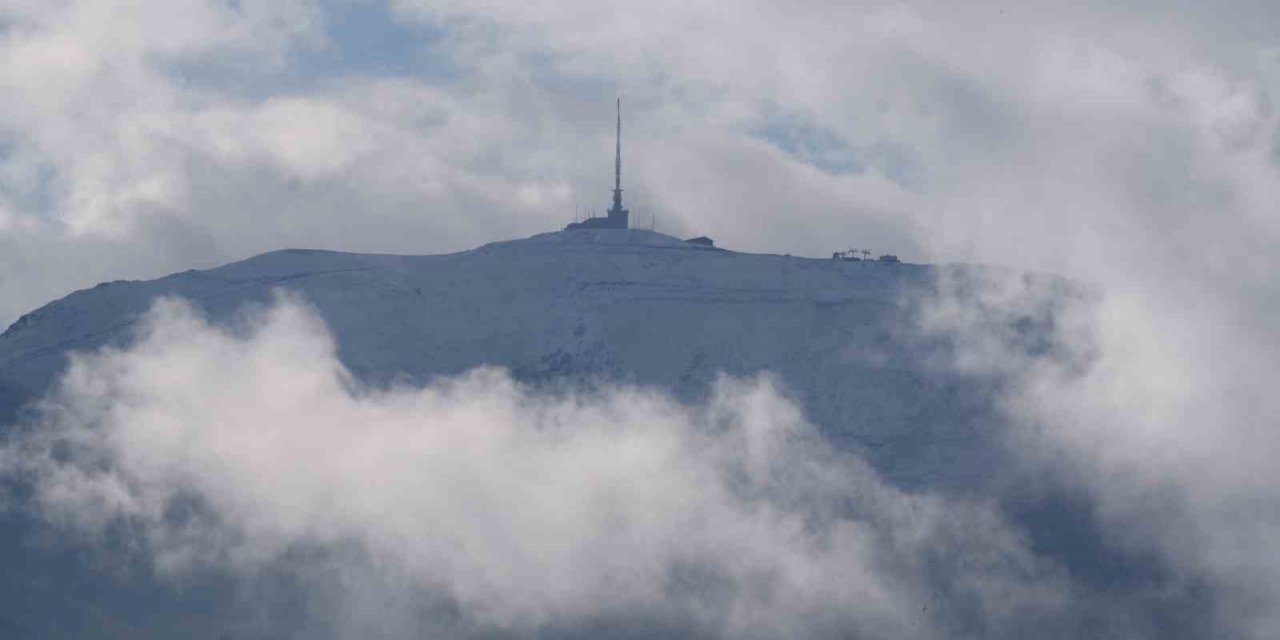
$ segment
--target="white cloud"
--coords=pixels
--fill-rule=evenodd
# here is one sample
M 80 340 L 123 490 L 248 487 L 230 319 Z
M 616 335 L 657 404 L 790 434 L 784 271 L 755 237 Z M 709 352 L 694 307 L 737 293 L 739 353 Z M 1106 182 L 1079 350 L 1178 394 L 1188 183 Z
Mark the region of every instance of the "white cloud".
M 129 231 L 131 220 L 149 207 L 180 208 L 183 177 L 180 171 L 180 157 L 166 140 L 181 121 L 177 116 L 200 98 L 185 92 L 163 66 L 210 55 L 253 58 L 255 67 L 280 66 L 289 50 L 317 36 L 314 10 L 299 2 L 256 2 L 228 3 L 182 0 L 175 2 L 8 2 L 1 15 L 10 25 L 0 41 L 0 85 L 8 98 L 0 102 L 0 112 L 16 144 L 56 171 L 55 213 L 75 234 L 121 234 Z
M 1087 280 L 1101 292 L 1100 307 L 1076 322 L 1063 349 L 1086 369 L 1064 372 L 1001 349 L 1005 334 L 974 333 L 970 304 L 1011 311 L 1033 299 L 1005 286 L 968 288 L 935 328 L 971 337 L 965 367 L 1025 377 L 1009 400 L 1010 415 L 1079 467 L 1117 539 L 1141 538 L 1186 572 L 1212 576 L 1261 638 L 1277 624 L 1258 603 L 1277 592 L 1269 510 L 1278 480 L 1266 468 L 1276 410 L 1267 383 L 1275 378 L 1278 219 L 1276 92 L 1280 82 L 1273 3 L 901 3 L 631 3 L 401 2 L 390 5 L 406 26 L 441 30 L 435 55 L 448 58 L 458 73 L 447 80 L 404 78 L 333 77 L 306 87 L 283 82 L 262 96 L 236 88 L 240 80 L 270 86 L 296 64 L 290 53 L 322 41 L 325 7 L 301 3 L 6 3 L 0 6 L 0 112 L 7 127 L 0 136 L 0 323 L 72 288 L 112 278 L 152 276 L 286 246 L 416 252 L 466 248 L 487 240 L 552 228 L 570 217 L 573 202 L 602 206 L 607 196 L 611 94 L 622 93 L 627 114 L 627 196 L 639 221 L 656 211 L 661 229 L 713 235 L 723 246 L 821 256 L 851 244 L 919 259 L 979 260 L 1053 271 Z M 834 174 L 761 138 L 761 125 L 777 114 L 820 131 L 863 171 Z M 188 82 L 172 66 L 189 61 L 228 70 L 225 84 Z M 1150 510 L 1146 496 L 1171 488 L 1185 501 Z
M 41 513 L 65 531 L 93 536 L 122 525 L 139 536 L 162 575 L 221 570 L 250 577 L 298 548 L 340 549 L 354 545 L 371 559 L 351 573 L 406 577 L 407 589 L 446 594 L 473 624 L 520 632 L 624 617 L 735 637 L 805 637 L 839 632 L 871 637 L 1000 637 L 1064 612 L 1069 597 L 1060 573 L 1035 557 L 987 505 L 902 493 L 884 484 L 863 463 L 826 449 L 798 410 L 767 378 L 721 381 L 706 406 L 686 407 L 653 390 L 623 388 L 564 395 L 535 394 L 499 370 L 480 369 L 421 388 L 369 389 L 354 381 L 337 359 L 332 339 L 308 307 L 287 299 L 252 314 L 234 331 L 214 328 L 180 301 L 162 301 L 148 316 L 139 342 L 129 350 L 80 355 L 41 417 L 3 450 L 7 475 L 31 481 Z M 394 619 L 390 614 L 350 611 L 352 619 Z
M 1098 290 L 1087 296 L 1074 295 L 1049 278 L 1032 279 L 1006 272 L 988 272 L 941 283 L 940 296 L 928 304 L 924 325 L 927 334 L 947 339 L 957 348 L 951 365 L 969 373 L 996 377 L 1008 386 L 998 402 L 1013 424 L 1009 444 L 1037 468 L 1081 489 L 1102 526 L 1105 546 L 1140 558 L 1154 553 L 1165 573 L 1165 586 L 1208 583 L 1212 606 L 1201 613 L 1215 628 L 1244 638 L 1274 637 L 1280 622 L 1269 605 L 1280 593 L 1280 571 L 1275 540 L 1280 527 L 1280 512 L 1273 507 L 1280 480 L 1273 459 L 1280 442 L 1274 428 L 1280 409 L 1269 382 L 1278 376 L 1276 339 L 1254 328 L 1253 308 L 1240 308 L 1231 291 L 1188 303 L 1171 300 L 1167 291 Z
M 1274 52 L 1247 36 L 1227 45 L 1216 35 L 1226 28 L 1253 35 L 1254 2 L 1212 16 L 1194 8 L 1152 26 L 1145 8 L 971 5 L 960 11 L 944 3 L 749 3 L 728 11 L 711 4 L 560 3 L 552 8 L 509 2 L 392 3 L 393 13 L 413 28 L 444 29 L 432 54 L 452 61 L 457 77 L 435 81 L 412 76 L 418 61 L 405 60 L 404 77 L 389 82 L 332 70 L 332 78 L 306 86 L 289 81 L 299 51 L 324 45 L 329 4 L 223 2 L 8 4 L 0 73 L 13 150 L 6 165 L 12 174 L 52 176 L 43 186 L 15 179 L 5 187 L 41 204 L 11 207 L 55 246 L 71 234 L 100 241 L 87 274 L 66 274 L 54 258 L 28 277 L 43 295 L 6 297 L 10 317 L 70 288 L 116 277 L 152 276 L 197 265 L 146 228 L 173 217 L 209 242 L 200 266 L 286 245 L 408 252 L 455 249 L 557 226 L 571 217 L 574 202 L 603 207 L 608 179 L 608 99 L 616 89 L 627 95 L 628 195 L 640 220 L 655 212 L 673 233 L 708 233 L 729 246 L 821 256 L 832 250 L 831 236 L 916 258 L 984 259 L 1092 276 L 1125 254 L 1110 247 L 1146 236 L 1147 217 L 1176 205 L 1181 219 L 1214 205 L 1214 182 L 1260 217 L 1275 190 L 1268 155 Z M 773 113 L 782 113 L 825 131 L 864 173 L 831 176 L 759 140 L 756 128 Z M 200 81 L 202 68 L 219 69 L 220 82 Z M 111 242 L 136 246 L 119 259 Z

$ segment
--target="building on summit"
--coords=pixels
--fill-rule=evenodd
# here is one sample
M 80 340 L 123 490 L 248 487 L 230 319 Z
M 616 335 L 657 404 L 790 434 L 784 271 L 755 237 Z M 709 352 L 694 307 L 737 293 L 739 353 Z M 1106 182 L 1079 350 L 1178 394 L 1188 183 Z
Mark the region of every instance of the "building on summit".
M 617 116 L 615 162 L 615 187 L 613 191 L 612 204 L 605 217 L 590 217 L 580 222 L 573 222 L 566 226 L 566 230 L 583 229 L 616 228 L 628 229 L 629 211 L 622 206 L 622 190 L 620 186 L 621 161 L 620 140 L 621 121 L 620 116 L 620 98 L 617 103 Z

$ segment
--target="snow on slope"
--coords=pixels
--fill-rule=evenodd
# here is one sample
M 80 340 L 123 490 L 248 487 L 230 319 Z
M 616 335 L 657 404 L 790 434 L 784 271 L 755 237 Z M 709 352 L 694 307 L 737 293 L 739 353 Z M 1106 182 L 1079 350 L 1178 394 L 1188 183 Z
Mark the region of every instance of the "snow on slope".
M 363 255 L 307 250 L 277 251 L 207 271 L 189 271 L 146 282 L 112 282 L 72 294 L 24 316 L 0 336 L 0 429 L 9 422 L 21 400 L 42 396 L 66 366 L 68 353 L 130 343 L 139 318 L 160 295 L 185 297 L 218 322 L 234 324 L 246 305 L 267 304 L 278 289 L 288 290 L 315 307 L 334 333 L 343 362 L 366 383 L 414 382 L 487 364 L 509 367 L 519 379 L 539 385 L 615 382 L 659 386 L 687 399 L 697 399 L 720 372 L 738 375 L 773 372 L 833 443 L 861 451 L 891 482 L 910 488 L 954 489 L 983 497 L 998 496 L 1004 459 L 996 437 L 1000 425 L 992 406 L 993 382 L 965 377 L 935 364 L 946 361 L 946 344 L 916 331 L 915 294 L 931 290 L 939 276 L 974 268 L 848 262 L 723 251 L 640 230 L 576 230 L 496 243 L 456 254 L 428 256 Z M 8 578 L 0 581 L 0 634 L 33 637 L 169 637 L 172 628 L 216 630 L 232 596 L 216 579 L 174 591 L 146 577 L 122 581 L 114 572 L 97 570 L 61 545 L 39 542 L 40 526 L 18 511 L 0 512 L 0 563 Z M 1075 566 L 1118 566 L 1094 544 L 1085 519 L 1064 519 L 1057 503 L 1035 503 L 1025 517 L 1030 535 Z M 103 634 L 105 619 L 119 631 Z
M 902 301 L 932 282 L 937 268 L 903 264 L 858 263 L 723 251 L 643 230 L 575 230 L 492 244 L 457 254 L 426 256 L 361 255 L 311 250 L 282 250 L 206 271 L 190 271 L 147 282 L 112 282 L 72 294 L 22 317 L 0 337 L 0 401 L 11 415 L 16 398 L 42 394 L 66 365 L 66 353 L 128 343 L 134 322 L 158 295 L 189 298 L 218 321 L 231 321 L 243 305 L 267 302 L 278 287 L 294 291 L 319 310 L 336 335 L 342 360 L 362 379 L 375 384 L 455 373 L 484 364 L 508 367 L 521 379 L 535 383 L 587 383 L 603 380 L 659 386 L 694 399 L 720 371 L 741 376 L 773 371 L 796 396 L 810 417 L 834 442 L 863 451 L 882 472 L 901 485 L 971 485 L 996 463 L 998 454 L 983 435 L 991 420 L 982 386 L 928 367 L 929 355 L 911 332 L 910 310 Z

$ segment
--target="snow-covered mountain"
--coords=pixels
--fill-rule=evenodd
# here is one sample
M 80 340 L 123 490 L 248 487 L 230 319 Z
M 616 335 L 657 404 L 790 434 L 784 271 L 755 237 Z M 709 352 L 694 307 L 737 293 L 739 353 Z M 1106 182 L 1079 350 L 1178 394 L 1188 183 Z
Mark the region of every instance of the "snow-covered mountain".
M 418 256 L 364 255 L 308 250 L 282 250 L 206 271 L 189 271 L 146 282 L 109 282 L 70 295 L 22 317 L 0 337 L 0 413 L 12 415 L 17 400 L 41 395 L 65 366 L 67 353 L 127 343 L 135 320 L 161 295 L 189 299 L 217 320 L 226 321 L 247 304 L 266 302 L 279 287 L 295 292 L 317 309 L 336 335 L 343 361 L 362 379 L 376 383 L 454 373 L 485 364 L 507 367 L 525 381 L 583 383 L 602 380 L 654 385 L 692 399 L 720 372 L 738 375 L 775 372 L 815 422 L 837 443 L 866 452 L 881 470 L 900 483 L 968 483 L 976 471 L 988 468 L 994 451 L 981 443 L 980 431 L 989 418 L 980 387 L 939 370 L 912 329 L 912 296 L 933 283 L 938 268 L 898 263 L 858 262 L 741 253 L 716 249 L 648 231 L 600 229 L 549 233 L 448 255 Z
M 0 336 L 0 421 L 10 423 L 23 404 L 46 393 L 66 367 L 69 353 L 129 344 L 141 317 L 159 296 L 186 298 L 217 323 L 233 323 L 246 306 L 268 303 L 280 288 L 314 306 L 336 337 L 340 358 L 357 377 L 373 385 L 420 381 L 485 365 L 503 366 L 533 385 L 590 385 L 608 381 L 658 387 L 690 401 L 701 397 L 719 374 L 773 373 L 831 443 L 862 453 L 890 481 L 905 488 L 987 493 L 1006 461 L 995 437 L 999 421 L 990 401 L 996 382 L 961 375 L 945 365 L 946 343 L 918 331 L 916 302 L 944 275 L 976 269 L 739 253 L 687 242 L 650 231 L 600 229 L 550 233 L 447 255 L 417 256 L 365 255 L 309 250 L 281 250 L 206 271 L 189 271 L 146 282 L 116 281 L 74 293 L 23 316 Z M 41 548 L 38 527 L 8 514 L 0 527 L 0 558 L 11 571 L 0 590 L 0 626 L 39 635 L 105 636 L 92 631 L 99 617 L 120 625 L 120 636 L 163 635 L 168 613 L 189 629 L 219 612 L 217 585 L 194 584 L 178 594 L 145 580 L 121 583 L 108 572 L 92 571 L 57 545 Z M 1034 334 L 1039 328 L 1023 323 L 1012 329 Z

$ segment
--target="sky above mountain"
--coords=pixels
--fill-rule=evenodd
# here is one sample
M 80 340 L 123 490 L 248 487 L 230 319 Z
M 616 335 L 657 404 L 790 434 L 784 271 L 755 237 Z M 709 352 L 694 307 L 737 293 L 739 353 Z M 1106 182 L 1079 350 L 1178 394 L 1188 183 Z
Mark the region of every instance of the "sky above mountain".
M 1275 235 L 1275 94 L 1280 70 L 1275 19 L 1266 2 L 1196 3 L 865 3 L 620 3 L 426 2 L 211 0 L 72 2 L 5 0 L 0 12 L 0 324 L 75 287 L 213 265 L 286 246 L 411 253 L 450 251 L 560 227 L 579 209 L 603 210 L 609 197 L 613 98 L 624 99 L 626 196 L 637 220 L 677 234 L 708 234 L 737 249 L 821 256 L 852 246 L 924 260 L 982 260 L 1094 278 L 1138 278 L 1190 263 L 1210 277 L 1257 273 Z
M 1059 273 L 1088 282 L 1102 293 L 1099 307 L 1062 324 L 1080 356 L 1065 362 L 1028 359 L 996 336 L 972 333 L 976 310 L 1022 305 L 1029 299 L 1019 280 L 945 284 L 926 328 L 966 340 L 954 366 L 976 373 L 1013 373 L 1021 381 L 1001 405 L 1027 428 L 1026 455 L 1077 483 L 1116 541 L 1165 558 L 1170 571 L 1207 583 L 1244 634 L 1273 638 L 1280 622 L 1267 605 L 1280 597 L 1280 513 L 1277 509 L 1280 346 L 1273 320 L 1280 311 L 1280 136 L 1280 14 L 1266 1 L 1219 2 L 616 2 L 211 0 L 0 0 L 0 325 L 75 288 L 214 265 L 282 247 L 409 253 L 445 252 L 561 227 L 580 207 L 605 208 L 610 186 L 613 100 L 620 95 L 624 113 L 624 186 L 633 219 L 679 236 L 708 235 L 732 249 L 819 256 L 850 247 L 898 254 L 912 261 L 980 261 Z

